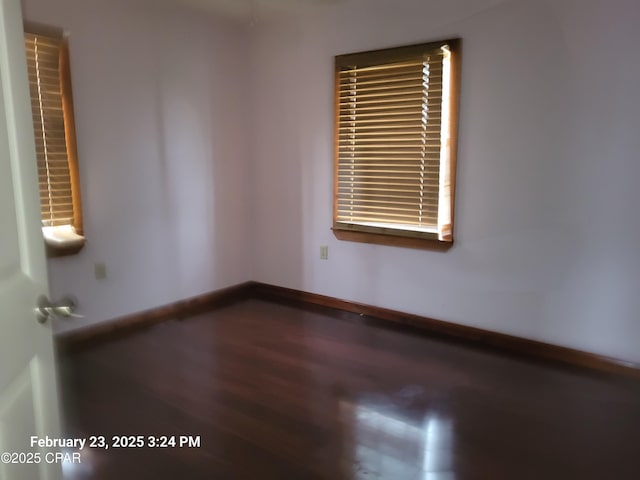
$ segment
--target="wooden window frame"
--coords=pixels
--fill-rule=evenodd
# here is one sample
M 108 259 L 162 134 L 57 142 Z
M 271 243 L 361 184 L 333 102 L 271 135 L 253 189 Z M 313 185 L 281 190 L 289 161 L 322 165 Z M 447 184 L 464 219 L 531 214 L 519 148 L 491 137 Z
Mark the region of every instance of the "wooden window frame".
M 85 245 L 79 168 L 76 135 L 75 114 L 72 88 L 68 38 L 61 29 L 25 22 L 24 27 L 24 33 L 60 39 L 59 62 L 58 67 L 59 71 L 66 149 L 72 200 L 73 218 L 72 226 L 77 236 L 82 237 L 82 241 L 69 244 L 55 244 L 45 241 L 47 257 L 59 257 L 77 254 Z
M 461 40 L 456 38 L 447 40 L 336 56 L 335 61 L 334 170 L 334 201 L 332 230 L 337 239 L 356 242 L 411 248 L 445 251 L 453 246 L 455 179 L 457 152 L 459 100 L 460 96 L 460 62 Z M 338 223 L 338 214 L 339 184 L 338 180 L 340 141 L 339 133 L 340 123 L 340 70 L 348 65 L 355 65 L 359 68 L 378 65 L 389 64 L 407 59 L 445 45 L 449 47 L 451 54 L 449 109 L 449 122 L 447 126 L 450 134 L 449 154 L 450 204 L 450 229 L 447 235 L 443 236 L 436 233 L 386 228 L 378 226 L 369 227 L 357 224 L 354 229 L 352 224 Z

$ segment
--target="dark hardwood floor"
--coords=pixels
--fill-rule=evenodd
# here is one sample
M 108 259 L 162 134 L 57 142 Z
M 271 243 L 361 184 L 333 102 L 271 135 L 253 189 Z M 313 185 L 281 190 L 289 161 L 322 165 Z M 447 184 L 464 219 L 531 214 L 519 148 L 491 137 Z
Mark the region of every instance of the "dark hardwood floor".
M 251 299 L 182 320 L 169 321 L 124 337 L 61 355 L 60 361 L 62 400 L 68 437 L 105 436 L 108 443 L 114 435 L 166 436 L 200 436 L 201 448 L 136 448 L 84 449 L 81 465 L 66 470 L 66 479 L 322 479 L 455 480 L 478 479 L 640 479 L 640 381 L 520 358 L 428 336 L 414 330 L 323 308 L 301 308 Z

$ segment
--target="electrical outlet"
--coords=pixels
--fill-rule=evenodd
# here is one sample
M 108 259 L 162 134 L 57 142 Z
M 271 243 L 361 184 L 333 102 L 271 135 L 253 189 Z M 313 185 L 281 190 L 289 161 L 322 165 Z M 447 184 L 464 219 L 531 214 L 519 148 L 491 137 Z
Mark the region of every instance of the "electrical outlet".
M 329 259 L 328 258 L 328 246 L 321 246 L 320 249 L 320 259 L 325 260 Z
M 101 280 L 106 279 L 107 274 L 106 270 L 106 266 L 105 263 L 95 263 L 94 266 L 95 279 Z

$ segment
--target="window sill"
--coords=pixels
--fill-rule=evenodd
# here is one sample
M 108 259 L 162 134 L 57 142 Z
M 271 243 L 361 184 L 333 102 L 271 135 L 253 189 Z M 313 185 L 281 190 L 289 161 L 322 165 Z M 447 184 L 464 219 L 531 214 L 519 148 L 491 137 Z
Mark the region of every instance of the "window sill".
M 77 234 L 74 228 L 68 224 L 64 226 L 48 227 L 42 227 L 43 234 L 45 242 L 47 255 L 48 258 L 67 256 L 77 254 L 84 247 L 85 241 L 85 237 Z
M 453 241 L 442 241 L 437 238 L 437 234 L 434 234 L 434 238 L 419 238 L 385 234 L 355 231 L 332 228 L 335 237 L 339 240 L 400 247 L 438 251 L 448 251 L 453 245 Z

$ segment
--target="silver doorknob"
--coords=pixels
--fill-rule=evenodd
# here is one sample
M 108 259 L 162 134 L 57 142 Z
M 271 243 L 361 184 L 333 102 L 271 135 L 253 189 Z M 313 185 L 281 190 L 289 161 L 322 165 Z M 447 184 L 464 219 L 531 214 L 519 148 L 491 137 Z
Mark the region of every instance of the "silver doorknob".
M 67 318 L 74 316 L 79 316 L 72 313 L 75 311 L 77 304 L 75 300 L 70 296 L 66 296 L 56 302 L 51 302 L 47 296 L 43 295 L 38 298 L 36 312 L 36 316 L 39 323 L 45 323 L 50 316 Z

